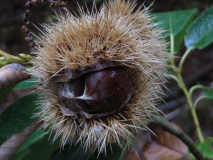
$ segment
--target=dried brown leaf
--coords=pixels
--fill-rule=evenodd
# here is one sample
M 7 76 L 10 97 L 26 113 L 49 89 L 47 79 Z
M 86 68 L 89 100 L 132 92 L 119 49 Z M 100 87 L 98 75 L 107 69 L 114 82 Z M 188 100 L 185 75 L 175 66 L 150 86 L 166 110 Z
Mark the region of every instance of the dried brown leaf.
M 137 151 L 136 150 L 133 146 L 130 146 L 126 154 L 125 155 L 123 160 L 141 160 L 139 156 Z
M 173 150 L 154 141 L 150 142 L 152 143 L 147 143 L 144 147 L 143 151 L 145 156 L 147 160 L 175 160 L 183 157 L 184 155 L 181 153 Z
M 0 67 L 0 90 L 16 84 L 21 81 L 22 81 L 31 77 L 27 72 L 24 66 L 21 65 L 16 63 L 13 63 L 2 67 L 1 69 Z
M 165 145 L 163 146 L 167 146 L 167 147 L 187 155 L 188 151 L 188 149 L 187 145 L 183 143 L 180 139 L 168 132 L 163 130 L 162 127 L 158 126 L 159 125 L 151 124 L 155 126 L 153 127 L 154 126 L 150 126 L 150 129 L 159 137 L 156 137 L 156 136 L 152 134 L 152 139 L 159 143 L 160 144 Z M 173 124 L 174 125 L 178 127 L 177 125 Z
M 0 147 L 0 160 L 8 160 L 12 158 L 13 156 L 18 150 L 27 140 L 31 134 L 35 132 L 43 123 L 42 121 L 38 122 L 36 121 L 29 126 L 24 129 L 24 131 L 19 133 L 15 134 L 3 143 Z
M 146 143 L 142 150 L 147 160 L 154 160 L 152 159 L 159 160 L 175 160 L 187 156 L 188 151 L 188 147 L 179 139 L 175 136 L 165 131 L 159 126 L 155 124 L 151 124 L 149 127 L 158 137 L 152 134 L 152 141 Z

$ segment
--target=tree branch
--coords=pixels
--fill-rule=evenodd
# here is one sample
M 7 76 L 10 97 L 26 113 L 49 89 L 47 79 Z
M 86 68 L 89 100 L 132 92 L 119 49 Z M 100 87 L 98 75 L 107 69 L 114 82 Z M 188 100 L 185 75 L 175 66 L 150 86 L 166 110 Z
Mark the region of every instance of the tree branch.
M 159 116 L 154 116 L 156 115 L 152 116 L 152 118 L 155 122 L 156 123 L 162 127 L 167 131 L 172 134 L 176 136 L 185 143 L 188 147 L 191 153 L 195 156 L 197 160 L 205 160 L 202 153 L 198 150 L 193 141 L 184 133 L 182 129 L 176 127 L 169 122 L 163 118 Z

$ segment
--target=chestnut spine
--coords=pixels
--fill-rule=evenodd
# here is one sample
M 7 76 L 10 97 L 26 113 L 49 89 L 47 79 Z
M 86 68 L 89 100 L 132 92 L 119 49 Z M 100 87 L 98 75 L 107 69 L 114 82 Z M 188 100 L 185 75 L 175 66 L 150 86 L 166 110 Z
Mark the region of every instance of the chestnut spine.
M 81 8 L 79 18 L 69 14 L 58 16 L 58 22 L 47 25 L 43 24 L 44 30 L 41 37 L 42 47 L 38 47 L 32 52 L 37 56 L 31 61 L 34 65 L 32 68 L 32 76 L 38 78 L 42 87 L 39 87 L 41 96 L 40 105 L 40 112 L 36 114 L 44 121 L 44 128 L 50 127 L 55 133 L 54 140 L 61 136 L 61 146 L 63 147 L 69 138 L 74 142 L 81 142 L 85 148 L 96 148 L 100 151 L 104 151 L 107 145 L 115 143 L 122 147 L 124 141 L 132 141 L 134 138 L 134 134 L 141 126 L 147 129 L 146 122 L 156 111 L 155 105 L 160 98 L 161 91 L 161 87 L 164 83 L 166 62 L 170 56 L 165 52 L 166 48 L 166 44 L 162 36 L 163 30 L 155 28 L 157 24 L 151 23 L 151 19 L 148 14 L 148 8 L 141 10 L 142 6 L 134 12 L 136 1 L 112 0 L 102 6 L 100 10 L 86 13 Z M 101 96 L 103 91 L 110 95 L 105 95 Z

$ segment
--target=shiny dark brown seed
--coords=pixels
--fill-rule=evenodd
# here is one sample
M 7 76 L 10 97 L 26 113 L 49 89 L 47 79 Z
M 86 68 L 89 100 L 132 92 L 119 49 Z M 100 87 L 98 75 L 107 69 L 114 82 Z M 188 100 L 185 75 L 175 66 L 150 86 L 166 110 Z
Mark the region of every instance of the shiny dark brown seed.
M 109 68 L 104 70 L 88 74 L 85 80 L 86 87 L 85 90 L 85 96 L 87 96 L 88 97 L 87 102 L 90 106 L 91 110 L 95 112 L 109 112 L 113 110 L 117 110 L 123 107 L 131 97 L 132 89 L 131 83 L 128 76 L 127 72 L 122 68 Z
M 118 68 L 108 68 L 100 71 L 88 73 L 69 82 L 65 83 L 59 83 L 58 92 L 60 98 L 69 109 L 74 112 L 80 112 L 82 111 L 91 114 L 99 114 L 104 113 L 103 116 L 107 115 L 106 113 L 111 114 L 118 111 L 124 107 L 130 99 L 132 94 L 132 86 L 130 80 L 126 71 L 124 68 Z

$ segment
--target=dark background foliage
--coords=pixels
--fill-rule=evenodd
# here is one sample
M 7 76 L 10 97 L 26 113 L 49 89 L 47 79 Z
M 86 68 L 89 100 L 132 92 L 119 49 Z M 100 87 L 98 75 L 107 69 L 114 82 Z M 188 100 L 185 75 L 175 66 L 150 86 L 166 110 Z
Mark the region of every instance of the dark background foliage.
M 1 0 L 0 3 L 0 48 L 5 51 L 11 54 L 16 54 L 21 52 L 28 53 L 30 49 L 24 40 L 25 36 L 21 29 L 23 23 L 20 19 L 26 10 L 25 4 L 27 0 Z M 145 5 L 146 7 L 153 3 L 152 7 L 153 12 L 158 12 L 167 11 L 180 10 L 194 8 L 198 7 L 200 12 L 211 6 L 213 0 L 154 0 L 156 1 L 150 0 L 146 0 Z M 40 23 L 48 22 L 50 17 L 53 13 L 48 4 L 39 4 L 34 6 L 31 14 L 29 20 L 36 25 Z M 88 8 L 92 8 L 93 0 L 68 0 L 67 6 L 69 10 L 77 11 L 78 6 L 77 3 L 85 8 L 85 3 L 87 4 Z M 37 33 L 37 29 L 31 25 L 30 28 L 33 32 Z M 137 4 L 139 5 L 143 4 L 144 0 L 137 0 Z M 103 0 L 95 0 L 99 7 Z

